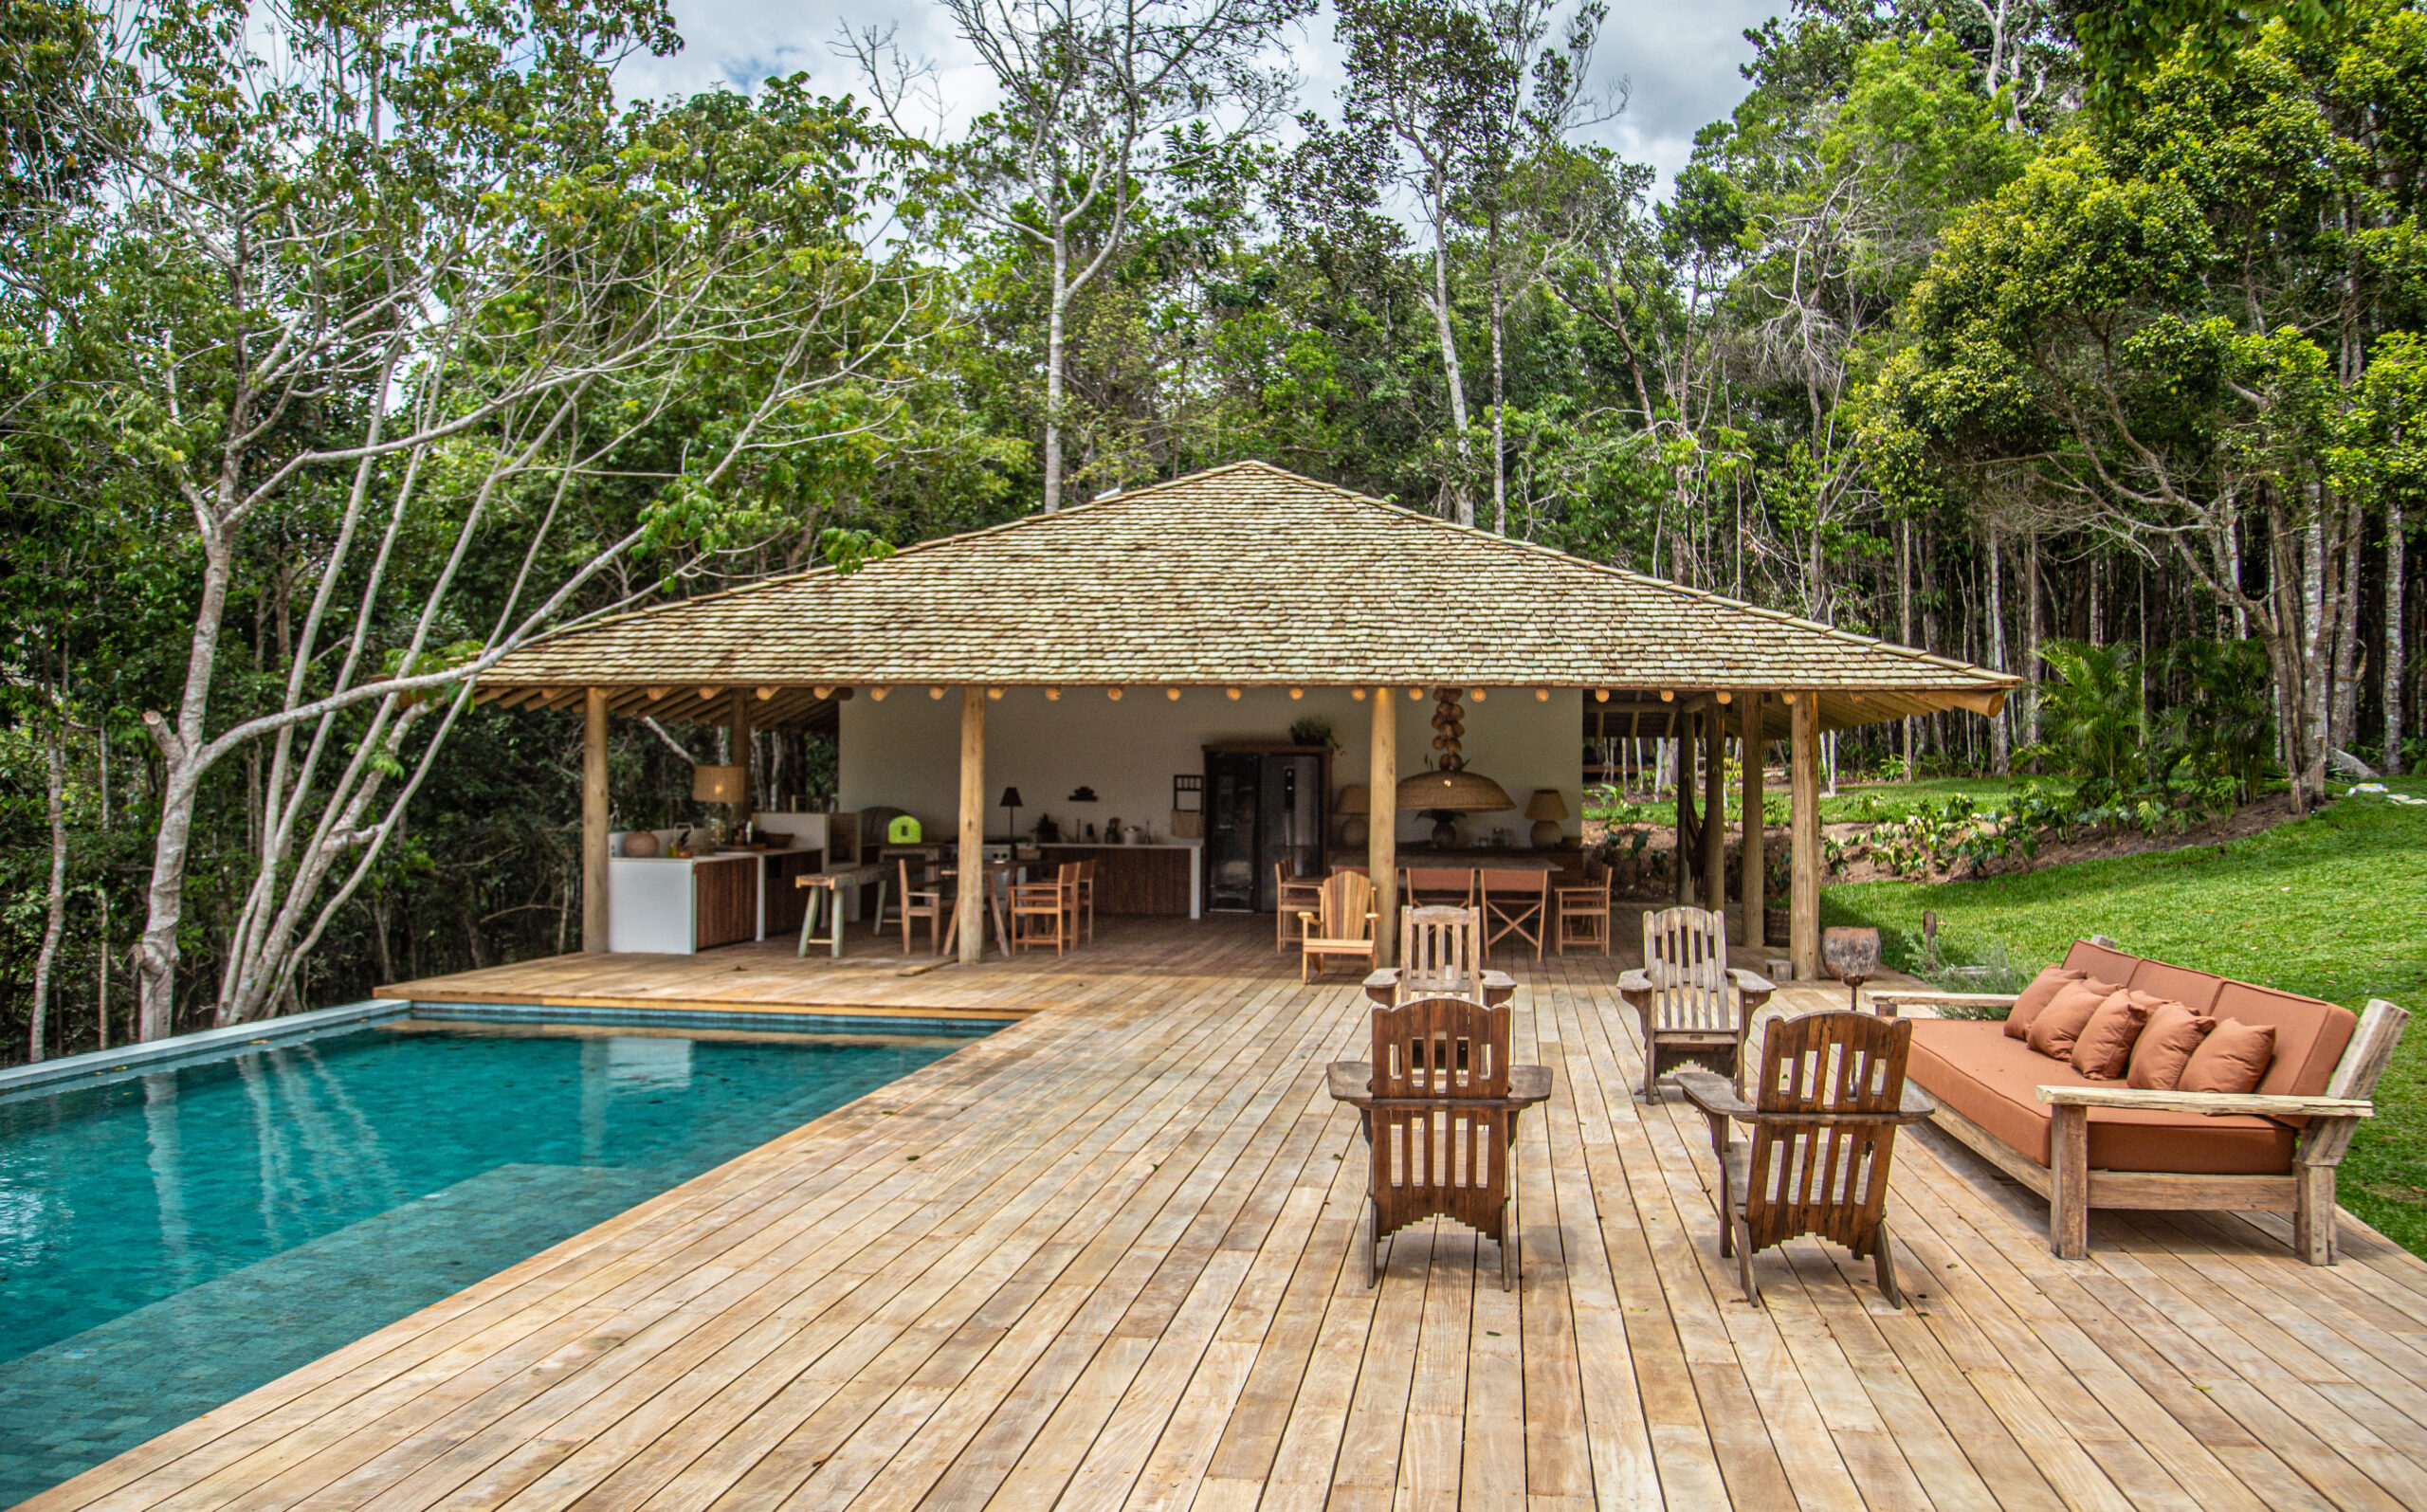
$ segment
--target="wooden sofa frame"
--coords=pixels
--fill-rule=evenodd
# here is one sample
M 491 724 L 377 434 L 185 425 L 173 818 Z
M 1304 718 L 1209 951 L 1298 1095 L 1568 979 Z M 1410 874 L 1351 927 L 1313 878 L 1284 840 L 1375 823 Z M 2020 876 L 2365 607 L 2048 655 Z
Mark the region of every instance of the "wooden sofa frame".
M 1943 1102 L 1930 1121 L 2050 1202 L 2050 1248 L 2060 1259 L 2084 1259 L 2089 1253 L 2089 1214 L 2094 1209 L 2290 1212 L 2294 1250 L 2311 1266 L 2336 1264 L 2336 1172 L 2361 1119 L 2373 1116 L 2372 1094 L 2410 1015 L 2389 1000 L 2369 1001 L 2321 1097 L 2144 1091 L 2122 1086 L 2040 1085 L 2037 1099 L 2052 1108 L 2051 1165 L 2043 1168 Z M 2296 1140 L 2290 1172 L 2281 1175 L 2199 1175 L 2095 1171 L 2089 1169 L 2089 1111 L 2093 1107 L 2306 1117 L 2309 1120 Z M 1907 1006 L 2011 1008 L 2015 995 L 1890 989 L 1872 993 L 1874 1010 L 1891 1015 Z M 2113 946 L 2101 936 L 2091 943 Z

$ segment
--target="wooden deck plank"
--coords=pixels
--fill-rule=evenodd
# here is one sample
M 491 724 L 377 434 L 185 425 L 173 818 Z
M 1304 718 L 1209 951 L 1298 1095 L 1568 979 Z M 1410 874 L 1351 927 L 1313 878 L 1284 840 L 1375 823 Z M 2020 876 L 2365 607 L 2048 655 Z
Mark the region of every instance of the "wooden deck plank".
M 1322 1091 L 1321 1065 L 1362 1048 L 1364 1000 L 1341 980 L 1303 987 L 1259 919 L 1180 926 L 1110 920 L 1095 948 L 963 969 L 878 951 L 861 931 L 841 966 L 776 943 L 685 957 L 562 957 L 394 989 L 418 1000 L 1009 1017 L 1016 1022 L 927 1067 L 35 1499 L 37 1512 L 82 1509 L 829 1507 L 1515 1507 L 1986 1508 L 2400 1506 L 2427 1481 L 2427 1266 L 2356 1227 L 2338 1268 L 2300 1266 L 2273 1215 L 2100 1215 L 2087 1263 L 2047 1254 L 2044 1209 L 1967 1156 L 1925 1135 L 1901 1145 L 1891 1211 L 1911 1306 L 1888 1310 L 1862 1263 L 1808 1239 L 1758 1257 L 1767 1306 L 1748 1307 L 1720 1259 L 1705 1125 L 1673 1101 L 1635 1102 L 1640 1048 L 1610 989 L 1628 957 L 1517 958 L 1516 1057 L 1554 1067 L 1553 1099 L 1524 1118 L 1513 1153 L 1524 1275 L 1504 1294 L 1494 1247 L 1446 1222 L 1402 1231 L 1379 1287 L 1366 1284 L 1359 1126 Z M 1836 1005 L 1835 989 L 1797 985 L 1780 996 L 1795 1011 Z

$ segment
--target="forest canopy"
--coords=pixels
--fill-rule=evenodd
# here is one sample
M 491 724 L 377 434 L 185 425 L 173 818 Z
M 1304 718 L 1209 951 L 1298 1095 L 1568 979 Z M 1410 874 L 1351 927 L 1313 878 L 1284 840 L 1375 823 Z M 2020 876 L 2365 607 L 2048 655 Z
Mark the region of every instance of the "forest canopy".
M 2186 780 L 2312 805 L 2332 769 L 2418 762 L 2417 495 L 2427 479 L 2427 247 L 2418 223 L 2427 124 L 2427 9 L 2375 0 L 2240 6 L 1806 0 L 1750 32 L 1743 98 L 1669 182 L 1600 144 L 1627 62 L 1599 0 L 938 1 L 995 86 L 991 108 L 947 128 L 934 71 L 884 32 L 837 33 L 831 68 L 685 99 L 624 99 L 618 65 L 682 45 L 658 0 L 457 8 L 408 0 L 265 7 L 243 0 L 0 0 L 0 479 L 8 634 L 0 646 L 0 1025 L 15 1053 L 48 1054 L 357 997 L 374 983 L 568 948 L 578 924 L 577 750 L 555 716 L 470 710 L 467 679 L 534 633 L 623 608 L 870 553 L 1252 457 L 1464 522 L 2020 674 L 2028 686 L 1997 720 L 1953 714 L 1850 736 L 1840 760 L 1899 773 L 2057 770 L 2111 793 Z M 833 750 L 810 738 L 635 727 L 615 734 L 618 792 L 669 792 L 691 760 L 749 760 L 772 792 L 830 792 Z M 1309 97 L 1280 63 L 1299 27 L 1335 34 L 1347 74 L 1336 98 Z M 624 826 L 685 817 L 631 806 Z

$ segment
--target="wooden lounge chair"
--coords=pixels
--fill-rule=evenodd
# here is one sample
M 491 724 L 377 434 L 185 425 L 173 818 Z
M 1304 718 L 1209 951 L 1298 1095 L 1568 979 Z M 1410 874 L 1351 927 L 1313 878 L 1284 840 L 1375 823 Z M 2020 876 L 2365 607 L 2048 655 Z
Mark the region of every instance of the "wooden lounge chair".
M 1611 919 L 1612 884 L 1609 869 L 1597 864 L 1587 863 L 1585 884 L 1564 884 L 1555 888 L 1558 952 L 1562 955 L 1571 944 L 1582 947 L 1597 946 L 1605 956 L 1613 954 L 1614 931 Z
M 1417 998 L 1450 996 L 1483 1002 L 1481 911 L 1471 907 L 1413 907 L 1401 911 L 1397 973 L 1393 983 L 1394 1006 Z
M 1462 998 L 1422 998 L 1373 1011 L 1373 1060 L 1332 1064 L 1327 1086 L 1333 1098 L 1359 1107 L 1369 1150 L 1369 1284 L 1378 1283 L 1383 1268 L 1382 1241 L 1399 1230 L 1437 1215 L 1454 1218 L 1499 1245 L 1503 1290 L 1513 1287 L 1521 1266 L 1519 1233 L 1509 1210 L 1515 1189 L 1509 1172 L 1517 1114 L 1551 1095 L 1549 1068 L 1509 1066 L 1509 1011 Z
M 1742 1063 L 1743 1043 L 1753 1018 L 1776 990 L 1772 983 L 1749 972 L 1727 968 L 1724 915 L 1695 908 L 1680 907 L 1645 913 L 1643 920 L 1645 968 L 1621 974 L 1618 992 L 1638 1014 L 1644 1047 L 1643 1102 L 1654 1100 L 1660 1076 L 1681 1064 L 1698 1064 L 1733 1078 Z
M 1275 862 L 1276 951 L 1285 951 L 1291 938 L 1289 931 L 1296 926 L 1303 936 L 1300 911 L 1319 909 L 1323 879 L 1297 876 L 1288 862 Z
M 1538 960 L 1542 955 L 1550 904 L 1550 873 L 1546 870 L 1509 868 L 1487 868 L 1481 871 L 1481 894 L 1487 932 L 1486 953 L 1511 935 L 1535 947 Z
M 1302 983 L 1333 956 L 1361 957 L 1370 965 L 1374 956 L 1374 934 L 1373 887 L 1369 878 L 1359 872 L 1341 872 L 1325 880 L 1322 886 L 1319 911 L 1301 911 Z
M 1846 1011 L 1833 1011 L 1770 1022 L 1751 1102 L 1739 1096 L 1729 1079 L 1703 1070 L 1679 1073 L 1679 1087 L 1709 1121 L 1720 1178 L 1721 1255 L 1737 1257 L 1746 1302 L 1758 1306 L 1761 1300 L 1752 1263 L 1755 1253 L 1808 1232 L 1846 1246 L 1857 1259 L 1870 1255 L 1880 1290 L 1891 1306 L 1902 1308 L 1885 1208 L 1897 1127 L 1929 1118 L 1937 1106 L 1927 1093 L 1906 1083 L 1911 1024 Z M 1731 1123 L 1745 1123 L 1752 1132 L 1747 1143 L 1733 1140 Z

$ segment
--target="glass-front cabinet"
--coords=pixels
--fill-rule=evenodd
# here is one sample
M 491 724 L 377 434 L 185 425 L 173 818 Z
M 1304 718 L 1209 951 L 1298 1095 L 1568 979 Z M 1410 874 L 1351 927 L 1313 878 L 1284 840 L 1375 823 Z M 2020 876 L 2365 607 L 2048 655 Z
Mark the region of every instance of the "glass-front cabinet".
M 1205 901 L 1209 910 L 1267 913 L 1276 908 L 1276 867 L 1286 865 L 1296 876 L 1323 876 L 1327 810 L 1327 753 L 1323 747 L 1278 745 L 1208 747 L 1206 751 L 1208 803 L 1205 848 Z

